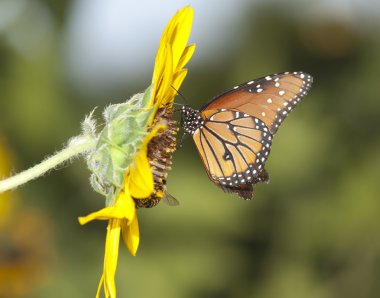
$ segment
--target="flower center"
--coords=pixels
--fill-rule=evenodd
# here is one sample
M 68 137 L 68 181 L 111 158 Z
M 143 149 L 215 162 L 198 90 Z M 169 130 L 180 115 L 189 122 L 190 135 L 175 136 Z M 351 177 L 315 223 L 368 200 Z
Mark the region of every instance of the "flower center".
M 150 208 L 156 206 L 164 196 L 166 191 L 167 171 L 171 170 L 172 156 L 176 149 L 176 136 L 178 129 L 176 121 L 172 119 L 173 111 L 172 107 L 168 105 L 158 110 L 153 123 L 152 126 L 153 127 L 160 122 L 166 124 L 167 128 L 164 130 L 159 132 L 148 144 L 148 158 L 154 178 L 154 190 L 150 197 L 143 199 L 134 199 L 137 208 Z

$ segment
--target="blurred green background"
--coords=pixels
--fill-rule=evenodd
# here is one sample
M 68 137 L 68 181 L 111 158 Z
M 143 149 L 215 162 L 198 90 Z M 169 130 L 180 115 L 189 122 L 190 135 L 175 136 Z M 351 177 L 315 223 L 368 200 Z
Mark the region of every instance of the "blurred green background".
M 194 28 L 190 41 L 197 43 L 197 49 L 181 91 L 195 108 L 210 98 L 239 83 L 276 72 L 302 70 L 314 75 L 314 84 L 310 93 L 286 121 L 276 136 L 267 167 L 272 180 L 269 185 L 257 185 L 253 201 L 246 201 L 224 193 L 209 181 L 191 139 L 187 138 L 175 155 L 173 171 L 169 174 L 168 189 L 182 204 L 171 208 L 163 204 L 151 209 L 138 211 L 141 239 L 138 255 L 132 258 L 122 246 L 117 275 L 118 297 L 230 297 L 281 298 L 380 297 L 380 277 L 380 134 L 380 5 L 374 1 L 263 1 L 181 1 L 162 3 L 151 1 L 135 4 L 124 1 L 51 1 L 24 1 L 0 0 L 0 155 L 2 175 L 17 172 L 38 163 L 46 155 L 60 149 L 67 139 L 80 132 L 80 120 L 96 106 L 101 110 L 110 103 L 119 102 L 144 89 L 150 83 L 155 53 L 161 33 L 174 12 L 190 2 L 195 11 Z M 101 208 L 104 202 L 102 197 L 90 189 L 88 181 L 89 173 L 84 162 L 79 161 L 2 197 L 0 208 L 0 297 L 94 297 L 102 270 L 106 222 L 93 222 L 83 227 L 78 224 L 77 217 Z

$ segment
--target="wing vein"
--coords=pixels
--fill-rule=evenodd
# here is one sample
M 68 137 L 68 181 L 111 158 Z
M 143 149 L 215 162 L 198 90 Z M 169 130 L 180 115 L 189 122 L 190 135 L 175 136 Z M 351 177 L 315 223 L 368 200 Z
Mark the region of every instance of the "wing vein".
M 222 166 L 221 165 L 217 156 L 217 155 L 214 150 L 206 136 L 204 134 L 202 130 L 200 131 L 204 138 L 204 139 L 207 143 L 213 155 L 223 176 L 224 177 L 226 177 Z M 222 143 L 223 147 L 224 147 L 223 141 Z
M 230 152 L 227 147 L 226 144 L 227 143 L 235 147 L 235 144 L 226 140 L 225 140 L 220 137 L 214 132 L 205 125 L 204 128 L 209 132 L 221 143 L 223 147 L 226 152 Z M 237 171 L 235 162 L 231 160 L 230 160 L 233 165 L 234 169 L 234 173 L 235 172 Z M 214 155 L 219 165 L 219 160 L 218 160 L 216 155 L 214 154 Z M 226 177 L 224 173 L 223 171 L 223 175 Z

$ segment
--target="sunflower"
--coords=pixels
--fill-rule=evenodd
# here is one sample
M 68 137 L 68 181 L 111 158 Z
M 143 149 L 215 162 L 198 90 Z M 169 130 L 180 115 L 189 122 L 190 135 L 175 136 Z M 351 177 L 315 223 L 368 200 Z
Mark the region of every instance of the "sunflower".
M 174 98 L 188 71 L 184 67 L 194 53 L 195 45 L 187 45 L 193 18 L 193 9 L 188 6 L 178 11 L 166 26 L 160 42 L 155 62 L 152 84 L 144 93 L 135 96 L 123 105 L 113 105 L 107 108 L 104 114 L 109 124 L 101 133 L 96 150 L 92 152 L 89 164 L 90 169 L 96 170 L 91 179 L 94 188 L 107 196 L 106 207 L 79 219 L 81 225 L 93 220 L 108 220 L 103 273 L 98 288 L 97 297 L 99 297 L 103 285 L 105 297 L 116 297 L 115 277 L 118 255 L 120 233 L 127 248 L 132 255 L 136 255 L 139 243 L 139 229 L 136 211 L 137 207 L 153 207 L 165 196 L 166 186 L 167 170 L 170 170 L 171 154 L 175 151 L 177 127 L 176 122 L 172 119 Z M 130 147 L 130 138 L 135 138 L 135 142 Z M 91 120 L 87 120 L 88 127 L 92 127 Z M 105 157 L 104 151 L 113 153 Z M 125 117 L 124 111 L 129 113 L 130 117 Z

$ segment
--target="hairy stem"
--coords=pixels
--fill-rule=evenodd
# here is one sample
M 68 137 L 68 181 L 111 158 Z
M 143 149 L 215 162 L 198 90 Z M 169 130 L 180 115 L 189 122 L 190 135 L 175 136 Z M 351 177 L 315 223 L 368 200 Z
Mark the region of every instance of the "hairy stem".
M 92 149 L 96 144 L 96 140 L 92 136 L 86 135 L 73 138 L 65 148 L 53 155 L 47 158 L 40 163 L 20 173 L 6 179 L 0 181 L 0 193 L 16 188 L 21 185 L 39 177 L 48 171 L 55 168 L 62 163 L 72 158 Z

